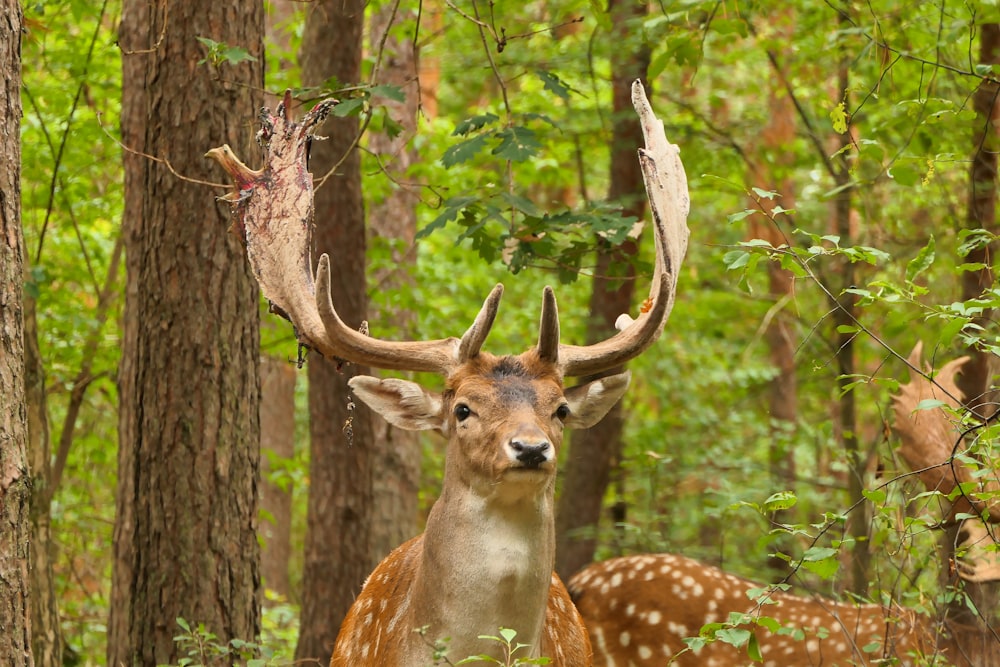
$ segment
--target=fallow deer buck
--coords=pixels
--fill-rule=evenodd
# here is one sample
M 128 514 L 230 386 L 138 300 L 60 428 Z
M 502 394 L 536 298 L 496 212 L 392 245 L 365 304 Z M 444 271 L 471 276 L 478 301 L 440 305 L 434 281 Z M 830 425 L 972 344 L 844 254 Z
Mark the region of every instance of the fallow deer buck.
M 962 618 L 964 609 L 945 608 L 935 618 L 895 605 L 854 604 L 816 596 L 798 596 L 728 574 L 717 568 L 676 554 L 653 554 L 615 558 L 589 566 L 569 579 L 568 588 L 586 623 L 595 652 L 595 665 L 611 667 L 660 667 L 669 663 L 680 667 L 714 667 L 752 663 L 745 646 L 737 648 L 718 639 L 692 651 L 683 638 L 697 637 L 703 625 L 716 623 L 753 632 L 765 665 L 784 667 L 851 665 L 955 665 L 981 667 L 1000 665 L 1000 638 L 990 624 Z M 895 427 L 902 440 L 899 452 L 928 488 L 949 493 L 958 482 L 966 482 L 968 506 L 993 514 L 995 504 L 971 492 L 977 487 L 987 499 L 996 487 L 961 464 L 950 465 L 959 430 L 942 409 L 917 409 L 923 400 L 935 399 L 954 409 L 962 397 L 953 379 L 966 357 L 946 364 L 932 381 L 918 375 L 894 397 Z M 969 519 L 958 532 L 961 542 L 953 552 L 957 574 L 970 583 L 1000 580 L 996 551 L 982 546 L 993 542 L 982 520 Z M 919 344 L 908 361 L 913 369 L 921 368 Z M 755 624 L 757 618 L 773 619 L 776 623 Z M 982 609 L 988 617 L 995 610 Z
M 617 335 L 591 346 L 560 344 L 556 302 L 551 288 L 544 289 L 537 346 L 517 356 L 496 356 L 480 350 L 497 313 L 503 286 L 495 287 L 463 338 L 416 342 L 387 342 L 358 333 L 341 320 L 329 298 L 330 266 L 326 254 L 320 258 L 314 287 L 309 232 L 312 221 L 312 180 L 305 163 L 310 132 L 332 106 L 323 102 L 296 124 L 290 120 L 288 95 L 275 115 L 262 111 L 262 137 L 267 147 L 264 169 L 255 172 L 241 163 L 227 146 L 209 152 L 237 182 L 232 196 L 237 228 L 243 231 L 251 267 L 274 310 L 291 319 L 301 343 L 323 356 L 385 369 L 438 372 L 446 379 L 443 393 L 433 393 L 410 381 L 359 376 L 349 382 L 356 395 L 394 425 L 406 429 L 439 429 L 448 439 L 443 489 L 427 520 L 425 532 L 394 550 L 370 575 L 342 625 L 331 664 L 344 667 L 383 666 L 418 667 L 432 663 L 431 642 L 446 639 L 446 658 L 453 662 L 477 654 L 501 657 L 500 647 L 478 636 L 496 635 L 500 627 L 516 631 L 516 642 L 529 646 L 523 657 L 546 656 L 558 667 L 585 667 L 593 660 L 586 630 L 561 581 L 554 573 L 554 489 L 556 465 L 564 428 L 587 427 L 598 421 L 623 394 L 630 380 L 627 372 L 563 389 L 563 377 L 587 376 L 614 368 L 639 355 L 657 339 L 673 306 L 679 269 L 687 246 L 688 191 L 678 148 L 667 141 L 662 124 L 654 115 L 639 81 L 633 84 L 632 95 L 646 141 L 638 155 L 651 208 L 657 257 L 647 307 L 636 319 L 620 316 Z

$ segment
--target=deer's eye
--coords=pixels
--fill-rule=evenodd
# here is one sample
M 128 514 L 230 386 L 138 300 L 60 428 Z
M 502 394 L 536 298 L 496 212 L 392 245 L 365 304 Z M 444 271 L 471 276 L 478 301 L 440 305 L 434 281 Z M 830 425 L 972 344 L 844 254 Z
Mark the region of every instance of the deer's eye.
M 471 409 L 464 403 L 460 403 L 455 406 L 454 411 L 457 421 L 461 422 L 468 418 L 472 413 Z
M 561 404 L 557 409 L 553 415 L 561 421 L 565 421 L 569 416 L 571 411 L 567 404 Z

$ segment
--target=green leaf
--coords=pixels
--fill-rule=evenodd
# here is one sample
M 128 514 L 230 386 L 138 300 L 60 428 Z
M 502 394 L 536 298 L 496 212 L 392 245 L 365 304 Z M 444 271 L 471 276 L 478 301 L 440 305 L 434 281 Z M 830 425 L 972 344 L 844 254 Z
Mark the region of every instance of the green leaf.
M 874 504 L 877 505 L 882 505 L 885 501 L 887 497 L 886 491 L 883 489 L 862 489 L 862 495 Z
M 241 47 L 228 47 L 222 51 L 222 58 L 231 64 L 237 64 L 246 61 L 256 62 L 257 58 L 253 56 L 245 49 Z
M 966 317 L 955 317 L 948 320 L 941 328 L 938 335 L 938 342 L 943 345 L 950 345 L 954 338 L 963 330 L 965 326 L 971 322 L 971 319 Z
M 356 97 L 341 101 L 332 108 L 331 115 L 338 117 L 346 117 L 350 115 L 358 115 L 363 108 L 366 100 L 362 97 Z
M 405 94 L 399 86 L 388 84 L 381 84 L 371 87 L 369 90 L 371 96 L 383 97 L 383 98 L 398 102 L 405 102 Z
M 794 506 L 797 501 L 796 495 L 790 491 L 781 491 L 773 494 L 764 501 L 764 508 L 768 511 L 775 511 L 788 509 Z
M 497 115 L 491 113 L 487 113 L 470 117 L 465 119 L 458 124 L 452 134 L 455 135 L 465 135 L 480 129 L 499 120 Z
M 889 171 L 889 176 L 901 185 L 909 187 L 914 185 L 921 181 L 921 173 L 909 166 L 896 164 Z
M 516 162 L 521 162 L 535 155 L 541 147 L 534 132 L 528 128 L 517 126 L 512 126 L 501 131 L 496 134 L 501 140 L 500 145 L 495 148 L 492 153 L 504 159 Z
M 906 270 L 906 280 L 911 283 L 918 276 L 929 268 L 933 264 L 935 257 L 935 240 L 933 234 L 929 239 L 927 243 L 907 265 Z
M 745 209 L 745 210 L 734 213 L 727 216 L 728 223 L 732 224 L 743 220 L 754 214 L 759 213 L 759 211 L 755 209 Z
M 946 406 L 947 404 L 940 400 L 936 399 L 922 399 L 914 409 L 915 411 L 930 410 Z
M 527 198 L 508 192 L 502 192 L 500 198 L 513 208 L 521 212 L 530 217 L 540 218 L 544 215 L 543 211 Z
M 476 197 L 467 196 L 450 198 L 444 202 L 444 210 L 429 224 L 417 232 L 415 239 L 419 240 L 427 236 L 435 230 L 443 227 L 450 221 L 455 219 L 465 208 L 478 200 Z
M 837 550 L 831 548 L 814 546 L 809 548 L 803 555 L 802 560 L 803 567 L 825 579 L 832 577 L 837 571 L 839 567 L 839 561 L 837 557 Z
M 176 618 L 176 623 L 183 629 L 190 634 L 191 630 L 187 621 L 183 618 Z
M 719 630 L 716 634 L 716 638 L 724 643 L 729 644 L 737 648 L 741 647 L 748 642 L 752 634 L 749 630 L 738 628 L 725 628 Z
M 467 161 L 485 148 L 488 135 L 478 135 L 449 147 L 445 152 L 442 158 L 442 164 L 447 168 Z
M 829 112 L 834 131 L 840 134 L 846 133 L 848 117 L 845 108 L 845 102 L 841 102 Z
M 763 663 L 763 657 L 755 633 L 751 633 L 748 643 L 747 650 L 748 657 L 753 661 Z
M 534 71 L 543 84 L 544 89 L 554 94 L 564 100 L 568 100 L 572 89 L 554 73 L 539 69 Z
M 813 546 L 806 550 L 802 557 L 802 561 L 811 562 L 821 561 L 837 555 L 837 550 L 827 547 L 821 547 Z
M 505 628 L 500 628 L 499 631 L 500 636 L 509 644 L 513 641 L 517 634 L 516 630 Z

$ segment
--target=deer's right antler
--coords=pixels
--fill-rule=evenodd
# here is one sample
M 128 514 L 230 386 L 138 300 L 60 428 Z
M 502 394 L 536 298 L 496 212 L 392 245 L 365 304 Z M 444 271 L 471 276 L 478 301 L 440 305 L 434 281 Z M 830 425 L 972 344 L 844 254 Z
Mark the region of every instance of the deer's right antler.
M 313 179 L 307 168 L 308 145 L 314 138 L 313 129 L 326 118 L 337 101 L 323 100 L 297 122 L 290 118 L 291 96 L 288 91 L 274 114 L 262 108 L 260 138 L 266 149 L 263 168 L 252 170 L 238 159 L 228 145 L 210 150 L 206 156 L 216 160 L 234 180 L 234 191 L 223 198 L 234 205 L 234 229 L 242 235 L 252 270 L 273 311 L 289 319 L 294 325 L 300 342 L 324 356 L 385 369 L 444 372 L 478 353 L 496 315 L 503 289 L 500 284 L 492 290 L 475 321 L 461 340 L 454 338 L 425 341 L 384 341 L 367 336 L 346 325 L 339 316 L 330 299 L 331 268 L 328 255 L 321 255 L 314 280 L 311 261 L 311 236 L 314 214 Z
M 306 163 L 313 128 L 325 119 L 336 101 L 324 100 L 297 123 L 290 119 L 291 96 L 288 92 L 273 116 L 267 108 L 261 111 L 261 137 L 266 149 L 264 167 L 254 171 L 239 161 L 228 146 L 213 149 L 205 155 L 214 159 L 235 179 L 234 191 L 223 198 L 233 203 L 236 229 L 242 234 L 251 267 L 272 310 L 293 321 L 300 342 L 324 356 L 384 369 L 426 371 L 446 374 L 478 354 L 495 318 L 503 288 L 497 284 L 484 303 L 476 319 L 461 339 L 452 338 L 424 341 L 385 341 L 359 333 L 342 321 L 330 299 L 331 266 L 327 255 L 320 256 L 314 280 L 311 262 L 311 230 L 314 213 L 313 180 Z M 639 116 L 646 144 L 638 153 L 651 210 L 656 259 L 647 308 L 635 320 L 624 314 L 616 324 L 620 333 L 602 342 L 585 346 L 559 344 L 559 326 L 555 299 L 548 287 L 544 295 L 538 356 L 557 365 L 564 376 L 583 376 L 614 368 L 639 355 L 658 338 L 672 309 L 680 266 L 686 251 L 689 231 L 686 222 L 690 206 L 686 178 L 677 147 L 667 141 L 662 123 L 654 114 L 639 80 L 632 85 L 633 104 Z

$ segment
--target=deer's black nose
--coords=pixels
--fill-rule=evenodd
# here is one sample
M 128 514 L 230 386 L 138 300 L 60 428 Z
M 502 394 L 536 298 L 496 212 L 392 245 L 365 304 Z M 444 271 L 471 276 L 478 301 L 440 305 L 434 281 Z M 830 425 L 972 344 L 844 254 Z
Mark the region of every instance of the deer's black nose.
M 516 459 L 525 466 L 531 468 L 536 468 L 547 460 L 547 451 L 550 443 L 544 442 L 540 444 L 530 445 L 517 441 L 513 441 L 510 446 L 515 452 Z

